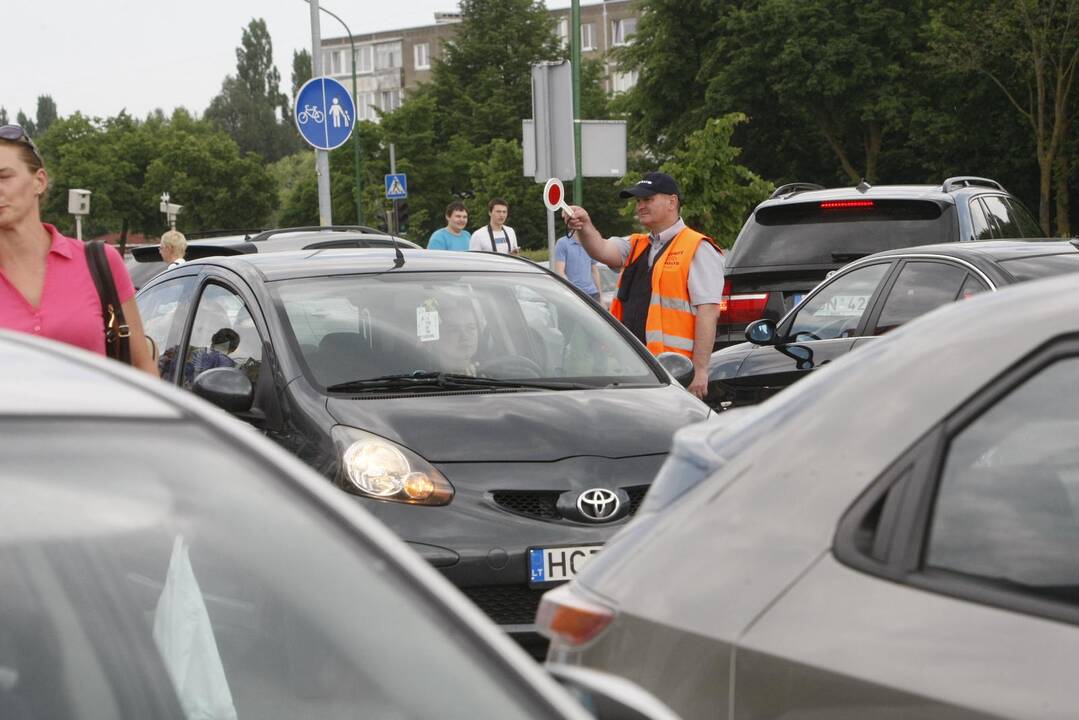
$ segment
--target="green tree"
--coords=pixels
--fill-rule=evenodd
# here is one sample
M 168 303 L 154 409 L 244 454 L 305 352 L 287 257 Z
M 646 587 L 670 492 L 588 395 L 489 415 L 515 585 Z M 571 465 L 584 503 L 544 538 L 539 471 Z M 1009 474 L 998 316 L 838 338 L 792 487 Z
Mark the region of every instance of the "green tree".
M 563 52 L 555 35 L 553 22 L 540 0 L 461 0 L 460 5 L 462 18 L 453 39 L 444 44 L 442 58 L 433 62 L 431 87 L 438 106 L 440 139 L 444 141 L 454 136 L 460 136 L 475 146 L 482 146 L 494 139 L 521 139 L 521 118 L 531 117 L 531 65 L 540 61 L 560 59 Z
M 291 94 L 294 106 L 300 88 L 312 78 L 312 62 L 310 53 L 305 49 L 294 51 L 293 55 L 291 77 Z
M 638 70 L 638 81 L 634 87 L 612 101 L 612 110 L 626 118 L 632 143 L 659 157 L 667 156 L 692 132 L 702 126 L 712 112 L 702 101 L 708 89 L 710 77 L 701 72 L 715 52 L 718 39 L 717 31 L 725 5 L 711 0 L 646 0 L 640 3 L 641 13 L 633 43 L 617 49 L 613 55 L 622 70 Z
M 774 190 L 774 185 L 758 176 L 738 163 L 740 149 L 731 144 L 735 126 L 748 120 L 742 113 L 733 113 L 717 118 L 709 119 L 703 128 L 690 134 L 683 147 L 675 150 L 673 157 L 662 166 L 663 171 L 677 178 L 684 196 L 682 216 L 689 225 L 709 235 L 726 247 L 732 245 L 748 213 Z
M 37 98 L 36 127 L 38 133 L 43 133 L 47 131 L 49 127 L 58 117 L 57 107 L 53 99 L 50 95 L 42 95 Z
M 1079 0 L 949 0 L 933 9 L 932 46 L 940 67 L 948 71 L 982 75 L 990 80 L 1029 128 L 1039 171 L 1039 220 L 1044 232 L 1051 233 L 1054 178 L 1058 193 L 1057 233 L 1069 235 L 1068 200 L 1069 165 L 1067 149 L 1079 102 L 1075 98 L 1076 72 L 1079 65 Z
M 262 226 L 268 218 L 276 203 L 276 189 L 273 178 L 259 157 L 253 153 L 242 154 L 237 144 L 226 134 L 216 131 L 205 123 L 199 123 L 196 130 L 167 128 L 157 147 L 156 156 L 147 168 L 143 196 L 148 200 L 165 190 L 184 207 L 179 223 L 182 227 L 195 230 Z
M 36 137 L 37 133 L 35 123 L 21 110 L 19 110 L 16 117 L 16 123 L 22 127 L 31 137 Z
M 165 229 L 164 218 L 157 210 L 161 191 L 167 191 L 185 208 L 179 219 L 180 228 L 191 231 L 227 227 L 261 226 L 276 203 L 276 183 L 255 154 L 241 155 L 234 141 L 205 121 L 197 120 L 179 109 L 169 119 L 158 113 L 141 122 L 124 114 L 104 120 L 86 118 L 78 113 L 54 121 L 39 143 L 46 160 L 51 185 L 44 208 L 45 216 L 69 232 L 72 223 L 67 213 L 67 190 L 77 187 L 92 190 L 92 212 L 84 224 L 87 236 L 118 230 L 124 237 L 129 230 L 155 234 Z
M 909 107 L 915 102 L 912 84 L 923 28 L 928 18 L 925 0 L 912 0 L 901 7 L 882 0 L 762 0 L 737 4 L 726 12 L 717 26 L 719 38 L 715 52 L 702 67 L 701 72 L 710 77 L 706 104 L 712 115 L 740 108 L 755 119 L 774 109 L 795 122 L 805 144 L 812 141 L 803 130 L 810 128 L 830 149 L 841 172 L 853 183 L 864 177 L 874 182 L 880 175 L 879 159 L 889 143 L 902 144 Z
M 8 113 L 5 107 L 0 106 L 0 125 L 9 124 L 9 118 Z
M 244 153 L 255 152 L 268 162 L 272 162 L 299 149 L 299 141 L 288 117 L 289 111 L 288 99 L 280 90 L 280 75 L 272 60 L 272 42 L 263 19 L 254 19 L 243 32 L 240 47 L 236 49 L 237 71 L 235 76 L 226 76 L 219 94 L 213 98 L 204 116 L 232 137 Z

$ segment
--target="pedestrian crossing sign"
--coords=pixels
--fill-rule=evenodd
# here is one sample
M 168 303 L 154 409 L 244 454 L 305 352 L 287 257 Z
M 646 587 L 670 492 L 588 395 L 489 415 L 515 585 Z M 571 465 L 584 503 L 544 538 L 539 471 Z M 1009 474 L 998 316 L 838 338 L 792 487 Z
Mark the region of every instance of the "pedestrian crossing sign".
M 407 198 L 407 182 L 405 173 L 400 173 L 396 174 L 389 174 L 385 175 L 385 195 L 387 199 L 394 200 L 403 199 Z

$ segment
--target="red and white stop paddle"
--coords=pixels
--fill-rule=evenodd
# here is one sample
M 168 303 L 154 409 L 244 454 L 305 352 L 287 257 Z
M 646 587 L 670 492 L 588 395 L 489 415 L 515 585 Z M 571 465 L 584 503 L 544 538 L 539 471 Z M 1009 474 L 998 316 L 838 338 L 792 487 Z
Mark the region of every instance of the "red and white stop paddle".
M 562 182 L 557 178 L 552 178 L 547 181 L 544 190 L 544 201 L 546 206 L 549 211 L 554 212 L 560 209 L 572 215 L 572 210 L 565 201 L 565 194 Z

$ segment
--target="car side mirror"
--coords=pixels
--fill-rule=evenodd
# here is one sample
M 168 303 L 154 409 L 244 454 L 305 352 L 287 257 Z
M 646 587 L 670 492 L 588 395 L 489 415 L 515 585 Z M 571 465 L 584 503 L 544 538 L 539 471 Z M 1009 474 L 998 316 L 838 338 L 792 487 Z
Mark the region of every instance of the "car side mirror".
M 799 370 L 808 370 L 814 368 L 813 356 L 813 351 L 810 347 L 794 344 L 796 345 L 777 345 L 775 349 L 796 361 L 796 368 Z
M 598 720 L 679 720 L 677 714 L 649 692 L 630 680 L 608 673 L 589 668 L 553 663 L 549 663 L 544 666 L 548 673 L 565 688 Z
M 237 368 L 213 368 L 200 373 L 194 380 L 191 389 L 194 394 L 231 413 L 244 413 L 252 408 L 254 396 L 254 388 L 249 378 Z
M 748 341 L 754 344 L 761 345 L 773 345 L 776 341 L 776 324 L 774 320 L 770 319 L 760 319 L 750 323 L 745 330 L 745 336 Z
M 693 362 L 687 357 L 678 353 L 668 351 L 660 353 L 656 359 L 674 378 L 678 382 L 685 387 L 692 381 L 694 370 Z

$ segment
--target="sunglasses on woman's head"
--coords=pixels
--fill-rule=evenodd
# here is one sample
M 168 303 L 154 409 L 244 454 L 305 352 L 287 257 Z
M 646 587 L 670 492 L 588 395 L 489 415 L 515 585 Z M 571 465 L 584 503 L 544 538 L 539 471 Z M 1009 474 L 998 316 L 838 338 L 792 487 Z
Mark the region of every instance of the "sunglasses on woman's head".
M 32 150 L 39 161 L 44 162 L 41 154 L 36 145 L 24 128 L 16 124 L 8 124 L 0 126 L 0 139 L 25 144 Z

